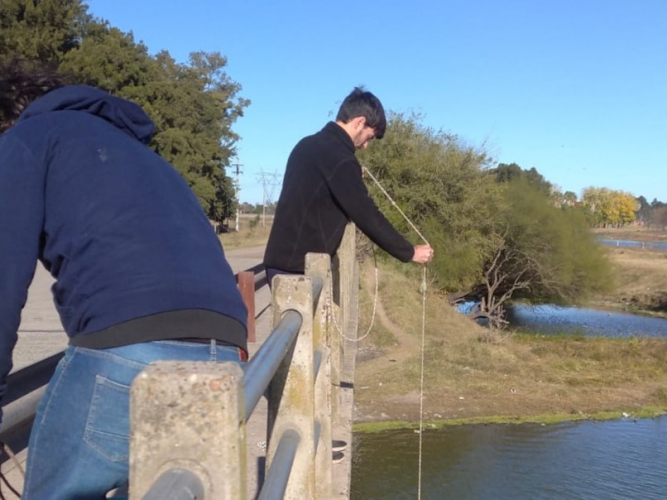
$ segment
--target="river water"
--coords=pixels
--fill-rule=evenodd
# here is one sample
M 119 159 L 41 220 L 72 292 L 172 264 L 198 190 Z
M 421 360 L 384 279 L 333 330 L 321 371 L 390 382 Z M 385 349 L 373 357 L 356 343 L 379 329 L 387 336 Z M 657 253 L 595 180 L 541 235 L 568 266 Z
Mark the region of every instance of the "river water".
M 667 242 L 645 242 L 633 240 L 620 240 L 600 238 L 597 241 L 606 246 L 611 246 L 631 248 L 653 249 L 656 250 L 667 250 Z
M 550 426 L 535 424 L 505 425 L 465 425 L 423 432 L 422 499 L 491 500 L 667 500 L 667 416 L 654 419 L 626 419 L 601 422 L 573 422 Z M 412 429 L 371 435 L 355 434 L 351 499 L 356 500 L 397 500 L 417 498 L 418 436 Z M 569 333 L 590 336 L 629 337 L 634 336 L 667 337 L 667 320 L 629 314 L 570 307 L 514 305 L 509 319 L 511 325 L 546 334 Z M 459 307 L 464 313 L 469 304 Z
M 653 419 L 627 419 L 603 422 L 584 421 L 548 426 L 536 424 L 459 426 L 423 432 L 422 499 L 485 500 L 660 500 L 667 499 L 667 417 Z M 355 435 L 351 499 L 356 500 L 397 500 L 417 498 L 418 454 L 418 435 L 411 431 L 392 431 L 371 435 Z
M 667 319 L 585 308 L 567 307 L 560 307 L 549 305 L 528 306 L 515 303 L 508 311 L 508 318 L 510 326 L 529 329 L 543 334 L 566 333 L 590 336 L 627 337 L 639 336 L 650 337 L 667 337 Z

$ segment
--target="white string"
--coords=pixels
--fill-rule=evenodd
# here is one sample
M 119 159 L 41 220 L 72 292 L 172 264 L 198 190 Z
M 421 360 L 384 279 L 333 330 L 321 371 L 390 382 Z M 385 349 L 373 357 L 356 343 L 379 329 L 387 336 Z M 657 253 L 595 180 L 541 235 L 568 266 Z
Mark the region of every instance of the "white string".
M 427 275 L 426 264 L 423 268 L 422 287 L 422 321 L 421 344 L 421 368 L 420 391 L 420 410 L 419 433 L 419 451 L 418 474 L 418 492 L 417 496 L 418 500 L 421 499 L 422 473 L 422 452 L 423 430 L 423 415 L 424 373 L 425 345 L 426 297 Z
M 425 244 L 430 245 L 426 239 L 412 222 L 405 214 L 401 209 L 391 197 L 379 182 L 373 175 L 366 167 L 362 167 L 364 170 L 376 184 L 385 196 L 399 212 L 417 234 L 421 237 Z
M 418 486 L 417 499 L 421 500 L 422 470 L 422 452 L 423 430 L 423 403 L 424 373 L 425 343 L 425 330 L 426 292 L 427 282 L 426 265 L 424 263 L 422 283 L 422 291 L 423 295 L 422 302 L 422 324 L 421 347 L 421 364 L 420 387 L 420 409 L 419 432 L 419 449 L 418 472 Z M 363 167 L 364 170 L 375 183 L 384 195 L 399 212 L 412 228 L 421 238 L 425 244 L 430 245 L 426 239 L 391 197 L 379 182 L 367 168 Z
M 379 281 L 378 268 L 374 248 L 373 251 L 375 268 L 375 288 L 372 313 L 370 324 L 366 332 L 362 337 L 352 338 L 347 337 L 344 332 L 340 327 L 337 321 L 336 316 L 333 312 L 333 280 L 330 275 L 329 282 L 330 286 L 329 295 L 327 298 L 328 304 L 328 310 L 333 324 L 340 335 L 346 340 L 352 342 L 359 342 L 365 339 L 370 333 L 373 327 L 376 314 L 379 291 Z

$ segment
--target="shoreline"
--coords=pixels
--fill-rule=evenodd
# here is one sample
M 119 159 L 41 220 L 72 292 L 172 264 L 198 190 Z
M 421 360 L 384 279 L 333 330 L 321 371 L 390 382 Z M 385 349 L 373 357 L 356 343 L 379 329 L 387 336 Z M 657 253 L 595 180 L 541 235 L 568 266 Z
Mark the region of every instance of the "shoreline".
M 632 410 L 618 410 L 589 413 L 549 413 L 537 415 L 513 416 L 490 416 L 429 420 L 423 420 L 423 429 L 435 430 L 451 426 L 474 425 L 511 425 L 526 424 L 555 425 L 568 422 L 585 421 L 605 421 L 627 419 L 638 419 L 657 418 L 667 415 L 667 406 L 646 405 Z M 355 422 L 353 426 L 353 433 L 373 434 L 391 430 L 417 430 L 419 426 L 419 421 L 405 420 L 379 420 L 373 421 Z

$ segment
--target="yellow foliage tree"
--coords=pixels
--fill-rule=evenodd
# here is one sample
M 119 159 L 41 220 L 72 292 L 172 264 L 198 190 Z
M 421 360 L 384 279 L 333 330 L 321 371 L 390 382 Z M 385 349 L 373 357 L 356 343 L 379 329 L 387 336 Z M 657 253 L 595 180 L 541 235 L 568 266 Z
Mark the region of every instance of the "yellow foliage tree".
M 590 187 L 583 190 L 582 201 L 584 206 L 588 208 L 593 215 L 595 224 L 605 226 L 622 226 L 633 222 L 636 218 L 636 212 L 639 207 L 636 198 L 630 193 L 603 188 Z

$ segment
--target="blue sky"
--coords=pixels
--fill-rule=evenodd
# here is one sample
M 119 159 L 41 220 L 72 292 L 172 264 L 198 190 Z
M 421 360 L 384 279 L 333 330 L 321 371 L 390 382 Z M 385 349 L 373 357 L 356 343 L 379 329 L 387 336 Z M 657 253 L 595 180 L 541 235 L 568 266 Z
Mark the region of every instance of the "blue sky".
M 387 110 L 423 113 L 425 125 L 457 135 L 468 145 L 484 146 L 498 162 L 519 164 L 523 168 L 534 167 L 551 182 L 578 195 L 588 186 L 607 187 L 667 202 L 667 0 L 447 0 L 377 1 L 255 0 L 161 0 L 88 0 L 89 12 L 143 41 L 152 54 L 166 48 L 181 63 L 194 51 L 219 51 L 228 58 L 227 74 L 244 88 L 240 94 L 253 102 L 233 128 L 243 137 L 236 150 L 243 169 L 240 200 L 261 203 L 263 193 L 257 177 L 259 172 L 282 174 L 288 154 L 299 139 L 320 129 L 335 113 L 340 102 L 355 85 L 363 84 L 380 98 Z

